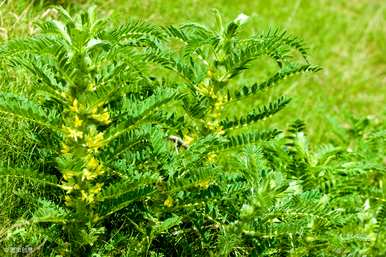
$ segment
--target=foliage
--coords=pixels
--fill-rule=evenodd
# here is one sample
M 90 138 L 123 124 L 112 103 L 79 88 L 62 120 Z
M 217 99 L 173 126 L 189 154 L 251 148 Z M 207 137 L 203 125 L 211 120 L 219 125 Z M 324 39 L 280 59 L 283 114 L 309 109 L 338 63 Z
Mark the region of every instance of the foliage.
M 349 133 L 358 143 L 354 152 L 330 144 L 312 151 L 304 134 L 304 124 L 297 119 L 284 133 L 275 128 L 258 129 L 257 124 L 282 110 L 289 102 L 289 98 L 281 96 L 264 104 L 266 91 L 293 74 L 319 71 L 319 67 L 309 64 L 306 49 L 300 39 L 274 29 L 245 38 L 241 31 L 248 17 L 242 14 L 229 23 L 224 23 L 219 14 L 214 28 L 192 23 L 176 26 L 161 27 L 140 21 L 133 21 L 118 27 L 110 27 L 106 20 L 97 19 L 93 9 L 74 16 L 59 7 L 60 19 L 39 23 L 39 33 L 25 38 L 9 40 L 0 46 L 0 54 L 17 72 L 31 74 L 32 91 L 24 96 L 10 92 L 0 93 L 0 111 L 8 117 L 24 122 L 40 131 L 32 134 L 41 154 L 32 153 L 37 160 L 48 160 L 43 166 L 27 167 L 4 166 L 0 171 L 2 177 L 16 181 L 24 180 L 50 193 L 30 198 L 24 191 L 19 197 L 30 200 L 29 213 L 17 215 L 17 221 L 5 229 L 4 246 L 22 244 L 33 246 L 34 254 L 53 256 L 296 256 L 383 255 L 385 231 L 384 166 L 380 159 L 362 158 L 380 150 L 384 141 L 384 127 L 365 133 L 369 121 L 357 120 Z M 241 84 L 239 78 L 265 60 L 273 59 L 278 69 L 265 79 L 248 85 Z M 252 98 L 256 104 L 248 113 L 230 115 L 226 111 Z

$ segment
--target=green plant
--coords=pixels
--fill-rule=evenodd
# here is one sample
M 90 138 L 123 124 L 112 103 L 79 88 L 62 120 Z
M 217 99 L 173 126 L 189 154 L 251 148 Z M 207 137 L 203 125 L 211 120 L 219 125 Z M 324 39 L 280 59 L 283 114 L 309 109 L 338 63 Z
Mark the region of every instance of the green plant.
M 0 171 L 2 176 L 28 180 L 35 185 L 42 185 L 59 196 L 45 195 L 31 200 L 30 210 L 4 232 L 6 244 L 29 244 L 35 247 L 34 253 L 46 256 L 256 256 L 264 255 L 323 256 L 373 253 L 381 248 L 384 206 L 381 166 L 370 166 L 372 182 L 375 188 L 353 198 L 343 196 L 344 190 L 356 191 L 343 186 L 349 177 L 357 176 L 360 165 L 349 165 L 354 157 L 343 154 L 341 149 L 327 146 L 315 152 L 310 148 L 304 135 L 304 124 L 297 120 L 285 133 L 273 128 L 267 129 L 263 121 L 278 112 L 289 102 L 288 98 L 280 97 L 265 104 L 268 89 L 289 76 L 303 72 L 314 72 L 320 69 L 308 63 L 305 48 L 300 40 L 276 29 L 250 37 L 243 37 L 242 27 L 248 17 L 243 14 L 225 25 L 218 14 L 215 29 L 196 24 L 160 27 L 138 21 L 111 28 L 106 21 L 98 19 L 92 9 L 74 16 L 59 7 L 60 19 L 41 23 L 39 32 L 27 38 L 9 40 L 0 46 L 0 54 L 17 72 L 31 74 L 32 88 L 26 97 L 7 92 L 0 93 L 0 112 L 21 120 L 40 131 L 32 136 L 38 143 L 39 154 L 30 154 L 45 165 L 29 169 L 4 166 Z M 275 73 L 245 87 L 245 81 L 256 80 L 256 74 L 248 72 L 272 65 L 264 57 L 274 61 Z M 247 113 L 229 110 L 246 102 L 259 102 L 255 109 Z M 345 204 L 353 199 L 364 202 L 365 208 Z M 361 126 L 352 133 L 360 136 Z M 362 227 L 354 228 L 358 219 Z M 355 245 L 351 244 L 350 238 L 355 238 Z M 29 198 L 24 192 L 20 198 Z
M 217 13 L 217 21 L 215 29 L 211 29 L 198 24 L 185 24 L 178 27 L 169 25 L 165 28 L 168 38 L 165 44 L 158 47 L 149 54 L 148 60 L 159 64 L 177 74 L 180 87 L 187 94 L 183 99 L 183 109 L 188 114 L 184 117 L 185 124 L 182 139 L 188 143 L 194 142 L 195 138 L 210 135 L 218 135 L 228 141 L 227 147 L 235 147 L 247 144 L 251 144 L 262 139 L 269 139 L 274 137 L 278 134 L 277 130 L 255 132 L 255 124 L 266 119 L 280 111 L 290 102 L 289 98 L 281 96 L 264 104 L 265 92 L 290 76 L 306 72 L 316 72 L 321 69 L 317 66 L 309 64 L 307 60 L 307 51 L 301 40 L 288 34 L 284 31 L 274 29 L 248 37 L 243 37 L 241 33 L 243 25 L 248 19 L 247 15 L 241 14 L 232 22 L 225 24 L 221 21 L 221 16 Z M 257 75 L 245 74 L 249 70 L 256 70 L 261 67 L 257 61 L 270 63 L 264 57 L 272 59 L 279 66 L 274 73 L 261 81 L 245 85 L 251 79 L 255 80 Z M 244 107 L 242 111 L 236 110 L 244 102 L 251 103 L 253 110 L 248 110 Z M 175 45 L 175 51 L 170 52 L 168 45 Z M 243 80 L 238 80 L 241 76 Z
M 124 27 L 108 31 L 103 21 L 96 19 L 95 14 L 92 10 L 72 18 L 64 9 L 59 9 L 63 21 L 49 21 L 40 25 L 40 33 L 29 38 L 13 40 L 5 44 L 1 50 L 1 55 L 8 59 L 15 67 L 22 67 L 34 75 L 34 87 L 32 99 L 15 95 L 11 93 L 2 93 L 0 97 L 0 107 L 1 111 L 34 124 L 49 131 L 44 147 L 51 149 L 57 172 L 44 175 L 48 178 L 34 178 L 36 173 L 26 170 L 12 170 L 23 177 L 30 175 L 31 179 L 62 189 L 65 193 L 63 201 L 66 209 L 45 201 L 30 220 L 32 224 L 52 224 L 53 229 L 60 225 L 64 230 L 64 234 L 47 240 L 59 247 L 58 252 L 75 255 L 88 249 L 104 231 L 103 220 L 139 199 L 143 199 L 154 193 L 154 186 L 162 179 L 158 170 L 151 173 L 146 170 L 157 167 L 157 161 L 147 164 L 147 159 L 151 157 L 163 159 L 165 150 L 162 141 L 165 135 L 156 124 L 160 123 L 152 117 L 158 108 L 173 100 L 179 99 L 173 89 L 159 89 L 146 74 L 145 64 L 133 46 L 141 47 L 142 42 L 152 41 L 159 33 L 155 27 L 142 23 L 134 22 Z M 142 174 L 129 167 L 118 169 L 116 161 L 130 150 L 134 161 L 141 162 Z M 49 177 L 57 177 L 59 184 L 51 183 Z M 2 171 L 10 175 L 11 168 Z M 125 161 L 130 161 L 128 156 Z

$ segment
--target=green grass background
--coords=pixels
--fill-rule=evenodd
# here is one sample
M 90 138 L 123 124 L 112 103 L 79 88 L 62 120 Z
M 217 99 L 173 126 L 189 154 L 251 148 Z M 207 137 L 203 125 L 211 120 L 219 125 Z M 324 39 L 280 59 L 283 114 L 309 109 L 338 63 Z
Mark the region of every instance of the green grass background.
M 272 122 L 284 125 L 297 118 L 303 119 L 308 126 L 308 132 L 314 142 L 318 143 L 331 139 L 333 135 L 334 125 L 347 126 L 348 117 L 352 115 L 360 117 L 370 116 L 376 122 L 383 122 L 386 111 L 385 105 L 386 59 L 386 2 L 381 0 L 240 0 L 236 1 L 226 0 L 120 0 L 66 1 L 76 3 L 73 8 L 78 9 L 93 5 L 97 6 L 98 13 L 102 16 L 110 15 L 114 23 L 123 23 L 130 18 L 139 18 L 152 21 L 162 25 L 181 23 L 189 21 L 211 25 L 214 21 L 212 9 L 216 7 L 223 15 L 225 20 L 232 20 L 241 12 L 251 16 L 245 32 L 254 33 L 273 27 L 281 28 L 303 39 L 309 47 L 311 62 L 324 68 L 317 74 L 299 76 L 286 82 L 275 90 L 293 96 L 293 100 L 289 107 L 278 115 Z M 2 0 L 0 6 L 0 39 L 10 38 L 33 32 L 33 24 L 47 14 L 46 9 L 39 1 Z M 256 76 L 267 71 L 254 70 Z

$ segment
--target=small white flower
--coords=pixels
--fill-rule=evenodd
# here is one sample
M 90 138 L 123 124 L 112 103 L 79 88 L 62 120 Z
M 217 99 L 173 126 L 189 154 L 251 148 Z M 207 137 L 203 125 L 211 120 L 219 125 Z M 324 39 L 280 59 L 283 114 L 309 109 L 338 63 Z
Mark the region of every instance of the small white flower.
M 246 23 L 249 18 L 249 16 L 243 13 L 240 13 L 234 21 L 236 24 L 241 25 L 245 23 Z
M 90 39 L 87 44 L 86 48 L 89 49 L 90 49 L 98 45 L 103 44 L 103 41 L 99 39 L 93 39 L 95 38 L 91 39 Z
M 367 199 L 364 204 L 364 206 L 363 206 L 365 211 L 368 211 L 366 210 L 370 209 L 370 204 L 369 199 Z

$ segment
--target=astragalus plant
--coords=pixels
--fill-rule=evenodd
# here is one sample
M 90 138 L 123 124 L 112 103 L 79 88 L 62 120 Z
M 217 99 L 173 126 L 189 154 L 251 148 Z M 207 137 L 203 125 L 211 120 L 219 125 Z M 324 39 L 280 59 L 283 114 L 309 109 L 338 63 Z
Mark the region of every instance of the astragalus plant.
M 309 151 L 303 133 L 303 123 L 295 122 L 286 133 L 262 123 L 289 103 L 289 99 L 281 96 L 268 102 L 269 89 L 287 77 L 298 73 L 319 71 L 318 67 L 308 63 L 306 49 L 300 40 L 278 30 L 272 30 L 247 37 L 242 29 L 247 18 L 244 14 L 225 24 L 218 15 L 215 29 L 191 23 L 179 26 L 157 26 L 135 20 L 114 28 L 107 20 L 98 19 L 92 9 L 74 16 L 59 7 L 59 19 L 40 23 L 37 32 L 29 37 L 9 40 L 0 46 L 0 57 L 16 71 L 29 74 L 32 87 L 24 96 L 0 92 L 0 110 L 4 115 L 25 121 L 45 132 L 36 136 L 40 148 L 49 148 L 46 155 L 50 168 L 43 171 L 6 166 L 0 169 L 1 174 L 42 184 L 56 193 L 56 197 L 33 200 L 36 208 L 27 212 L 7 232 L 3 242 L 33 245 L 35 255 L 51 256 L 307 256 L 327 253 L 346 254 L 347 243 L 337 240 L 339 233 L 347 234 L 343 227 L 351 216 L 330 203 L 332 196 L 323 183 L 314 175 L 324 167 L 325 159 Z M 264 78 L 266 66 L 275 71 Z M 378 241 L 373 235 L 369 240 Z
M 61 229 L 54 235 L 47 232 L 45 252 L 52 250 L 58 254 L 80 256 L 81 253 L 86 255 L 105 230 L 104 222 L 116 213 L 137 201 L 144 201 L 144 209 L 151 195 L 157 194 L 156 187 L 162 180 L 160 166 L 168 154 L 167 136 L 160 126 L 166 118 L 160 119 L 159 107 L 179 98 L 175 90 L 161 87 L 161 83 L 151 80 L 141 49 L 148 44 L 155 44 L 161 34 L 156 27 L 139 22 L 134 22 L 116 29 L 108 29 L 105 22 L 96 18 L 92 9 L 77 16 L 71 16 L 63 9 L 58 8 L 61 20 L 48 21 L 39 24 L 39 32 L 27 38 L 11 40 L 1 46 L 0 55 L 16 69 L 23 69 L 30 74 L 33 82 L 33 94 L 27 97 L 6 93 L 0 94 L 0 111 L 7 114 L 35 124 L 50 131 L 50 146 L 55 161 L 53 165 L 57 172 L 42 177 L 39 171 L 34 171 L 6 168 L 2 172 L 25 178 L 30 176 L 31 180 L 62 189 L 63 193 L 62 201 L 57 203 L 37 199 L 39 208 L 26 224 L 41 224 L 50 226 L 49 230 Z

